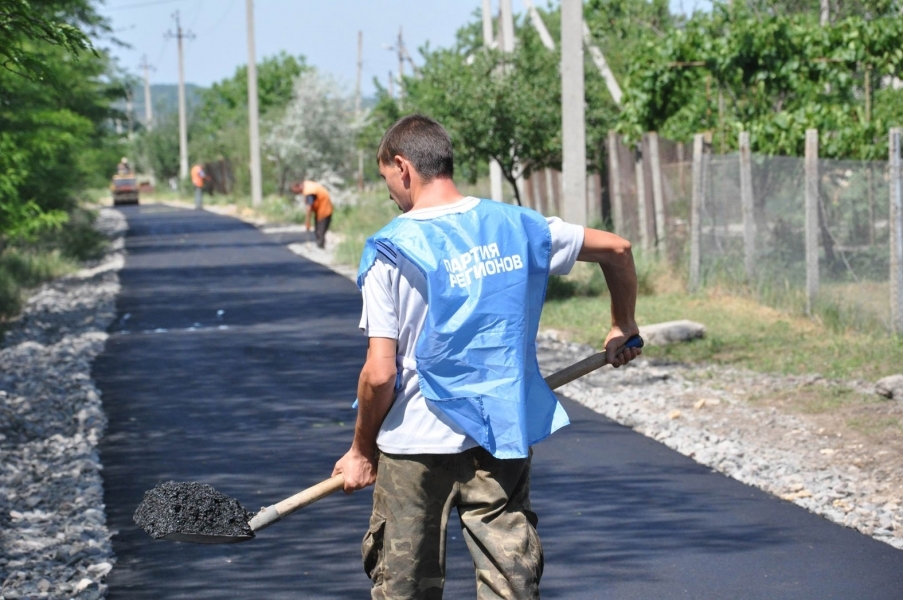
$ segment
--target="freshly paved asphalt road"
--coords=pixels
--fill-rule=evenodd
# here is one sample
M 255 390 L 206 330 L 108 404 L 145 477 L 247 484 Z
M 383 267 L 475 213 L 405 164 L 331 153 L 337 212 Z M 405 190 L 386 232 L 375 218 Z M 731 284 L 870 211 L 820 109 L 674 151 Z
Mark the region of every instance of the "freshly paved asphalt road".
M 359 543 L 368 521 L 371 492 L 332 496 L 297 512 L 243 544 L 214 546 L 155 541 L 131 522 L 145 491 L 166 480 L 207 482 L 255 511 L 326 478 L 351 441 L 357 375 L 365 353 L 365 341 L 357 329 L 361 301 L 353 283 L 286 250 L 287 236 L 266 236 L 248 224 L 205 212 L 150 205 L 123 209 L 130 226 L 117 315 L 104 354 L 96 361 L 93 374 L 101 390 L 109 425 L 101 445 L 107 511 L 117 562 L 108 580 L 111 599 L 214 599 L 365 598 L 369 583 L 360 566 Z M 903 599 L 903 553 L 716 473 L 565 398 L 572 425 L 535 448 L 533 495 L 546 557 L 543 597 L 564 599 L 777 598 Z M 459 533 L 451 532 L 446 599 L 474 598 L 473 570 Z

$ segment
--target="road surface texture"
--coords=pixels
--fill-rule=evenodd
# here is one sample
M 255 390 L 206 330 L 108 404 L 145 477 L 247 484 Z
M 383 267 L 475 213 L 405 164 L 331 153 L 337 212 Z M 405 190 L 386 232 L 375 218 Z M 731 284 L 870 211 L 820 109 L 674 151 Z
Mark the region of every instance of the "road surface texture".
M 206 482 L 255 511 L 325 479 L 350 443 L 355 413 L 351 407 L 367 343 L 357 328 L 361 301 L 353 282 L 292 253 L 284 246 L 302 240 L 304 234 L 265 235 L 247 223 L 205 212 L 150 205 L 122 209 L 129 221 L 126 267 L 119 273 L 122 289 L 106 349 L 93 368 L 110 424 L 101 445 L 107 511 L 117 562 L 108 580 L 112 600 L 257 598 L 268 599 L 368 598 L 368 581 L 361 568 L 359 544 L 369 518 L 370 491 L 329 497 L 292 515 L 242 544 L 207 546 L 153 540 L 131 521 L 145 491 L 168 480 Z M 563 397 L 573 423 L 535 448 L 533 495 L 546 557 L 542 597 L 566 599 L 777 598 L 900 599 L 903 595 L 903 552 L 714 472 Z M 460 534 L 452 531 L 445 598 L 474 598 L 473 570 Z

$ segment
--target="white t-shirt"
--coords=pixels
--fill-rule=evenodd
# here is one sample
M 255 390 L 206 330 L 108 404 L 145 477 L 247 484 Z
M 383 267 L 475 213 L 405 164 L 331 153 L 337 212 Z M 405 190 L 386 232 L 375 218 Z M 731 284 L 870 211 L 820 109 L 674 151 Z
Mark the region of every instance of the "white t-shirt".
M 416 371 L 415 346 L 426 316 L 427 284 L 422 272 L 412 263 L 399 254 L 394 265 L 380 254 L 364 278 L 362 287 L 363 309 L 360 327 L 368 337 L 397 339 L 397 365 L 401 371 L 401 386 L 378 434 L 377 443 L 382 451 L 394 454 L 436 454 L 457 453 L 479 445 L 439 410 L 422 396 Z M 584 241 L 584 227 L 563 222 L 557 217 L 547 218 L 552 238 L 550 275 L 568 274 L 575 263 Z M 474 208 L 480 200 L 469 196 L 454 204 L 410 211 L 398 218 L 427 219 L 453 213 L 462 213 Z

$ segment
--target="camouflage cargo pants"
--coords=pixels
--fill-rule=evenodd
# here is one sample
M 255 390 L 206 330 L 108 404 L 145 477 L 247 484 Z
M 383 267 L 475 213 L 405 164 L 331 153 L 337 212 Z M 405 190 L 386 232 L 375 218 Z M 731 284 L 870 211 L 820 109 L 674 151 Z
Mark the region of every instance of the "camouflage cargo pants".
M 372 581 L 371 598 L 388 600 L 415 599 L 431 600 L 442 598 L 445 576 L 445 552 L 448 519 L 453 507 L 457 509 L 465 540 L 472 556 L 476 572 L 477 598 L 525 600 L 539 598 L 539 584 L 543 568 L 542 548 L 536 531 L 537 517 L 531 510 L 529 488 L 531 458 L 499 460 L 478 447 L 456 455 L 381 455 L 373 499 L 374 504 L 369 529 L 362 543 L 364 569 Z

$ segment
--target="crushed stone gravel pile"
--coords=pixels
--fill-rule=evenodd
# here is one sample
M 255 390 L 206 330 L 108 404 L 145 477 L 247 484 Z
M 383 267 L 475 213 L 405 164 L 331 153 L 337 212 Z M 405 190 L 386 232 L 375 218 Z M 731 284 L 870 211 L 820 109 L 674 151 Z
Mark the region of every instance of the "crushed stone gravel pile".
M 181 482 L 169 481 L 146 492 L 134 515 L 134 522 L 155 539 L 160 539 L 171 533 L 196 534 L 210 536 L 246 536 L 253 537 L 254 533 L 248 524 L 253 515 L 236 500 L 219 492 L 209 485 L 192 482 Z
M 115 316 L 115 298 L 119 291 L 118 271 L 124 263 L 125 218 L 117 211 L 103 208 L 95 225 L 112 240 L 106 257 L 87 266 L 75 274 L 44 285 L 31 296 L 20 317 L 13 322 L 0 344 L 0 598 L 11 600 L 22 598 L 73 598 L 91 600 L 104 597 L 106 590 L 103 580 L 115 564 L 104 510 L 101 466 L 96 448 L 106 425 L 99 392 L 90 377 L 91 362 L 104 348 L 107 327 Z

